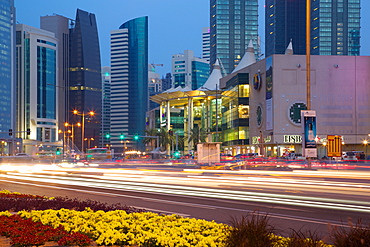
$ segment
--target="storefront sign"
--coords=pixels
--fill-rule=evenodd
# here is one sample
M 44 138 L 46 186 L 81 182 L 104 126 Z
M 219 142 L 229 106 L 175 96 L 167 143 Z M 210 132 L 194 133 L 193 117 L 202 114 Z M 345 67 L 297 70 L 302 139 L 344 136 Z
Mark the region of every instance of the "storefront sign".
M 298 135 L 284 135 L 284 143 L 297 143 L 301 144 L 302 142 L 302 136 Z

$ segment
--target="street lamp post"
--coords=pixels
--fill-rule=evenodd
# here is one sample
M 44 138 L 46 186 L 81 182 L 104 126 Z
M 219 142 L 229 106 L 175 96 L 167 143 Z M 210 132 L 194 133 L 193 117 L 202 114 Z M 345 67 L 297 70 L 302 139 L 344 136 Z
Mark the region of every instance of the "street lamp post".
M 87 115 L 94 116 L 95 114 L 95 112 L 93 111 L 89 111 L 86 115 L 83 110 L 81 115 L 76 109 L 75 111 L 74 109 L 73 114 L 77 115 L 82 116 L 81 133 L 82 131 L 81 136 L 81 151 L 84 152 L 84 143 L 85 121 L 85 116 L 89 116 Z
M 367 160 L 367 149 L 368 141 L 366 140 L 364 140 L 363 143 L 365 146 L 365 157 Z

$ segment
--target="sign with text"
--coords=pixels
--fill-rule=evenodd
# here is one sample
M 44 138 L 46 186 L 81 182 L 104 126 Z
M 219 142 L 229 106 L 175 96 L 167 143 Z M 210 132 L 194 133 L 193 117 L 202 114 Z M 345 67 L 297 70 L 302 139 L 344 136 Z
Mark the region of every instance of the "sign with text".
M 300 135 L 284 135 L 284 143 L 302 143 L 302 136 Z

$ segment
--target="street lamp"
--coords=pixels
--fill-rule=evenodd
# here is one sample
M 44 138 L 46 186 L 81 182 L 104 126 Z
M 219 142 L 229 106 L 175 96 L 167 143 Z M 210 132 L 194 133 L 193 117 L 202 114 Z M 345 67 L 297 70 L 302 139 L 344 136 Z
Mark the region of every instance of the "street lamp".
M 363 144 L 365 145 L 365 156 L 367 160 L 367 149 L 368 141 L 367 140 L 363 140 Z
M 94 141 L 94 138 L 84 138 L 84 140 L 88 142 L 88 150 L 91 146 L 90 147 L 91 141 Z
M 82 116 L 82 128 L 81 133 L 82 131 L 81 138 L 81 151 L 84 152 L 84 138 L 85 126 L 84 122 L 85 124 L 85 116 L 94 116 L 95 114 L 95 112 L 93 111 L 89 111 L 89 112 L 85 114 L 84 110 L 82 113 L 82 114 L 77 111 L 79 110 L 73 110 L 73 114 L 77 115 Z

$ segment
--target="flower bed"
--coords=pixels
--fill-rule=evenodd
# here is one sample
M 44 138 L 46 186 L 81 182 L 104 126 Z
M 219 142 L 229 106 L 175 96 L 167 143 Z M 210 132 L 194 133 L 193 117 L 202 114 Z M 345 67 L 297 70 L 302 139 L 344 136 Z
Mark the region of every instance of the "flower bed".
M 261 228 L 259 233 L 256 226 L 267 223 L 267 218 L 252 217 L 251 221 L 245 217 L 239 225 L 231 226 L 201 219 L 187 218 L 176 215 L 165 215 L 148 212 L 138 209 L 117 204 L 109 205 L 90 200 L 80 201 L 76 199 L 60 198 L 52 198 L 14 193 L 7 191 L 0 191 L 0 208 L 4 212 L 0 212 L 0 235 L 11 239 L 10 243 L 14 246 L 19 247 L 41 246 L 49 241 L 53 241 L 62 246 L 87 246 L 91 244 L 101 246 L 180 247 L 218 247 L 229 246 L 236 247 L 234 243 L 247 243 L 252 233 L 252 238 L 258 241 L 262 240 L 262 233 L 266 238 L 266 243 L 258 246 L 282 247 L 287 246 L 315 246 L 326 247 L 330 246 L 319 240 L 315 240 L 316 245 L 312 245 L 314 241 L 298 233 L 290 238 L 285 238 L 275 235 L 266 228 Z M 4 200 L 10 202 L 8 208 L 4 210 L 5 206 Z M 53 209 L 46 209 L 42 203 L 49 205 Z M 292 245 L 292 241 L 298 241 L 300 245 Z M 15 214 L 9 211 L 19 211 Z

